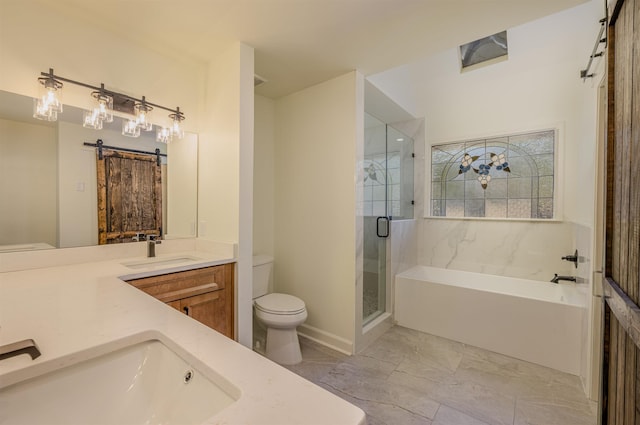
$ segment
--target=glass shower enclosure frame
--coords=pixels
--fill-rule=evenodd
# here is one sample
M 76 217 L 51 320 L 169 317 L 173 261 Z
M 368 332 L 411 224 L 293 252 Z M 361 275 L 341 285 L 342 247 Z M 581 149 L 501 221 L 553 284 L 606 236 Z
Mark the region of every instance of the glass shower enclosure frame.
M 365 327 L 386 312 L 391 311 L 388 280 L 389 260 L 388 256 L 390 231 L 390 220 L 413 218 L 413 184 L 414 164 L 413 139 L 395 128 L 370 114 L 365 112 L 365 134 L 363 170 L 364 174 L 364 190 L 363 213 L 364 218 L 363 247 L 363 282 L 362 323 Z

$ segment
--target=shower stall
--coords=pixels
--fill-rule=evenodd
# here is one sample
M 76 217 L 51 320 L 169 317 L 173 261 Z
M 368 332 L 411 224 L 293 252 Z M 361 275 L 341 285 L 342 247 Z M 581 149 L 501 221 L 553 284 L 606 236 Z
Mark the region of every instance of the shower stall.
M 363 166 L 364 179 L 363 186 L 363 278 L 362 320 L 363 328 L 385 313 L 391 311 L 389 265 L 388 256 L 390 232 L 390 220 L 413 219 L 414 199 L 414 140 L 370 113 L 365 113 L 364 151 Z

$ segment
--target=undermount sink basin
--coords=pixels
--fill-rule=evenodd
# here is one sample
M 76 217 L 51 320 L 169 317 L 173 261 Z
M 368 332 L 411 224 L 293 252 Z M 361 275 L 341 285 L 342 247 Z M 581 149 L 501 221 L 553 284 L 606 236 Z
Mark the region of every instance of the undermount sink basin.
M 188 363 L 185 359 L 157 340 L 148 340 L 24 381 L 0 390 L 0 423 L 23 424 L 192 424 L 201 423 L 233 403 L 239 396 L 239 390 L 220 377 L 221 386 Z
M 194 257 L 188 256 L 182 256 L 178 257 L 158 257 L 148 258 L 144 260 L 128 262 L 120 263 L 123 265 L 130 268 L 135 269 L 154 267 L 162 266 L 175 265 L 182 263 L 184 263 L 201 260 L 202 259 Z

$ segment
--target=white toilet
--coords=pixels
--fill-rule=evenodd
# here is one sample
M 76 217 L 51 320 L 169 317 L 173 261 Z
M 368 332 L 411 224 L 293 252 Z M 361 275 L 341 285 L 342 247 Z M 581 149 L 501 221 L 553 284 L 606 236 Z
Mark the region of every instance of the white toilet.
M 296 328 L 306 320 L 307 314 L 305 303 L 300 299 L 294 296 L 280 293 L 270 293 L 269 284 L 273 260 L 271 256 L 259 255 L 253 257 L 253 291 L 254 309 L 257 320 L 267 328 L 266 347 L 265 356 L 278 364 L 291 365 L 299 363 L 302 359 Z

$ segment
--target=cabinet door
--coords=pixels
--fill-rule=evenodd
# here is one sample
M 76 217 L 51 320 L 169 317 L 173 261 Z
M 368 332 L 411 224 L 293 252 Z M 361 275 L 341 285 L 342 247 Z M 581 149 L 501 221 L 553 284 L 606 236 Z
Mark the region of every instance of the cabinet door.
M 222 290 L 216 291 L 180 300 L 180 307 L 182 311 L 190 317 L 214 329 L 228 337 L 233 339 L 231 316 L 227 308 L 226 291 Z
M 234 340 L 234 263 L 220 265 L 132 280 L 127 281 L 132 285 L 139 289 L 227 336 Z

